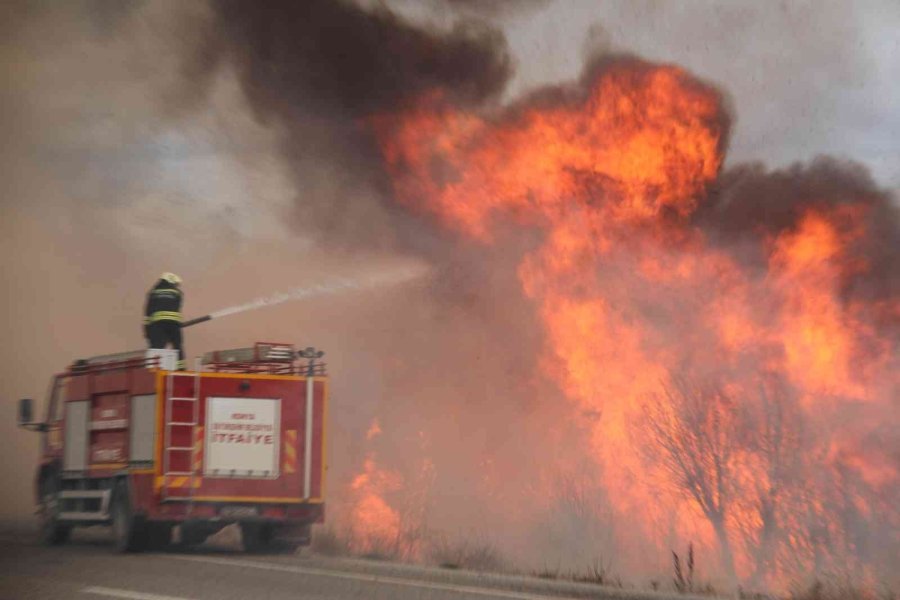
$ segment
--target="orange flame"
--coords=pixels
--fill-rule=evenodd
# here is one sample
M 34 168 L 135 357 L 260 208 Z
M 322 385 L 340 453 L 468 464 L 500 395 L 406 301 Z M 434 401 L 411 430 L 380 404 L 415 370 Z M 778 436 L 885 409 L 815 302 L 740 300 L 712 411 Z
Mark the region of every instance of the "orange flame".
M 401 523 L 399 512 L 386 501 L 385 496 L 403 488 L 403 479 L 398 473 L 377 467 L 374 452 L 370 452 L 365 459 L 362 472 L 355 476 L 349 486 L 351 502 L 349 513 L 351 545 L 354 551 L 362 553 L 385 551 L 395 546 L 400 537 Z M 373 419 L 366 435 L 367 440 L 371 441 L 378 437 L 382 432 L 378 419 Z
M 376 115 L 369 120 L 380 144 L 398 200 L 483 243 L 493 243 L 505 231 L 498 216 L 545 232 L 544 245 L 523 258 L 518 273 L 524 293 L 536 303 L 537 312 L 559 362 L 546 370 L 577 409 L 603 416 L 591 422 L 591 451 L 604 475 L 612 504 L 633 530 L 665 551 L 671 532 L 709 547 L 733 545 L 737 574 L 776 577 L 796 561 L 808 567 L 837 539 L 848 539 L 833 519 L 811 534 L 833 500 L 828 482 L 782 493 L 787 459 L 768 447 L 772 403 L 753 413 L 766 396 L 764 382 L 774 378 L 794 386 L 812 427 L 836 421 L 849 404 L 886 402 L 897 385 L 895 345 L 881 338 L 866 316 L 872 306 L 847 304 L 840 289 L 849 276 L 868 269 L 849 249 L 865 233 L 865 208 L 811 208 L 799 217 L 794 227 L 764 242 L 767 265 L 751 270 L 731 251 L 714 247 L 690 220 L 722 166 L 724 130 L 719 96 L 676 68 L 622 60 L 600 70 L 588 92 L 538 99 L 491 119 L 454 108 L 437 92 L 423 96 L 405 113 Z M 671 375 L 684 372 L 720 381 L 723 394 L 738 401 L 723 405 L 740 437 L 727 466 L 731 488 L 742 490 L 722 511 L 723 532 L 715 531 L 717 515 L 704 517 L 703 504 L 670 474 L 645 460 L 648 430 L 641 407 L 660 394 Z M 883 486 L 897 486 L 898 468 L 883 461 L 868 468 L 863 454 L 849 449 L 854 437 L 833 434 L 829 456 L 847 456 L 843 463 Z M 795 557 L 770 566 L 765 552 L 782 557 L 772 541 L 774 535 Z
M 399 538 L 401 525 L 399 513 L 387 503 L 384 497 L 385 494 L 402 488 L 403 482 L 398 474 L 378 468 L 373 457 L 366 457 L 363 471 L 354 478 L 351 484 L 354 500 L 350 515 L 353 536 L 352 543 L 357 552 L 370 552 L 394 546 Z
M 363 554 L 374 554 L 386 557 L 399 557 L 414 558 L 418 553 L 424 526 L 424 514 L 434 473 L 434 465 L 427 456 L 416 461 L 416 472 L 410 477 L 405 477 L 398 471 L 380 467 L 374 450 L 370 450 L 364 461 L 362 471 L 353 478 L 349 486 L 349 507 L 346 516 L 349 528 L 351 550 Z M 366 435 L 367 441 L 371 443 L 383 433 L 380 423 L 376 417 L 371 424 Z M 427 445 L 424 434 L 419 432 L 420 450 L 424 450 Z

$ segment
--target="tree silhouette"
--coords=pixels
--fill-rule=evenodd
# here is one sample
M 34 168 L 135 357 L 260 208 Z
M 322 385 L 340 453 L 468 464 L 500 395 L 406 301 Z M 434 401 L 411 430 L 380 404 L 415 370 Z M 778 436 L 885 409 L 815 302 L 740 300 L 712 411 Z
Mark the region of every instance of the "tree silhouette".
M 644 404 L 645 430 L 650 443 L 644 447 L 646 456 L 665 470 L 679 489 L 695 502 L 712 527 L 719 543 L 723 570 L 732 582 L 736 581 L 732 544 L 726 527 L 726 520 L 734 498 L 736 462 L 740 444 L 740 416 L 733 400 L 720 385 L 713 381 L 700 381 L 672 374 L 660 393 L 654 395 Z

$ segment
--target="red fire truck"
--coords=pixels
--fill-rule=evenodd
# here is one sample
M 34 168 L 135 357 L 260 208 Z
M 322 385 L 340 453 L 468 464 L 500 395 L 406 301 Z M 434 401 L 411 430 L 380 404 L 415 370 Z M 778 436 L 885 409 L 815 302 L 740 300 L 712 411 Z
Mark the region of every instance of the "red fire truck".
M 175 350 L 144 350 L 77 361 L 51 381 L 44 421 L 33 422 L 31 399 L 19 401 L 19 425 L 41 433 L 41 456 L 35 483 L 42 539 L 51 545 L 65 542 L 74 526 L 111 525 L 117 550 L 132 551 L 156 548 L 171 542 L 176 525 L 180 544 L 197 544 L 229 524 L 238 523 L 246 551 L 291 551 L 310 542 L 312 524 L 324 521 L 326 411 L 328 384 L 321 352 L 308 348 L 300 353 L 289 343 L 257 343 L 253 347 L 206 353 L 196 371 L 175 371 Z

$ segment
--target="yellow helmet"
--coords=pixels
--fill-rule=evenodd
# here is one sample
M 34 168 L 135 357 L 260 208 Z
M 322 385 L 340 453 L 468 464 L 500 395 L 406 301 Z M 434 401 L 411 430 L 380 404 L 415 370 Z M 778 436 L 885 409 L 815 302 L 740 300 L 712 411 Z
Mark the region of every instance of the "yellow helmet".
M 165 272 L 160 275 L 160 279 L 161 279 L 173 285 L 181 285 L 182 280 L 179 276 L 173 273 L 169 272 Z

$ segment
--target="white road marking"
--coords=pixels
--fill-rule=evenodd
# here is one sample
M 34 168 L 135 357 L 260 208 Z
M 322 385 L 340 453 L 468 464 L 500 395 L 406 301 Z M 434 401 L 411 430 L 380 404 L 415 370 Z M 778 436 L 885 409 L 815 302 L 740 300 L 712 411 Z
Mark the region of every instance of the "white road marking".
M 93 586 L 84 588 L 79 591 L 84 594 L 90 594 L 115 598 L 131 600 L 191 600 L 187 598 L 147 593 L 120 589 Z
M 506 598 L 518 600 L 566 600 L 565 596 L 549 596 L 463 585 L 436 583 L 392 577 L 337 571 L 317 568 L 293 566 L 274 563 L 264 563 L 248 560 L 193 556 L 160 556 L 167 558 L 223 565 L 234 567 L 238 566 L 266 570 L 322 576 L 380 584 L 385 584 L 432 590 L 445 591 L 499 598 Z

